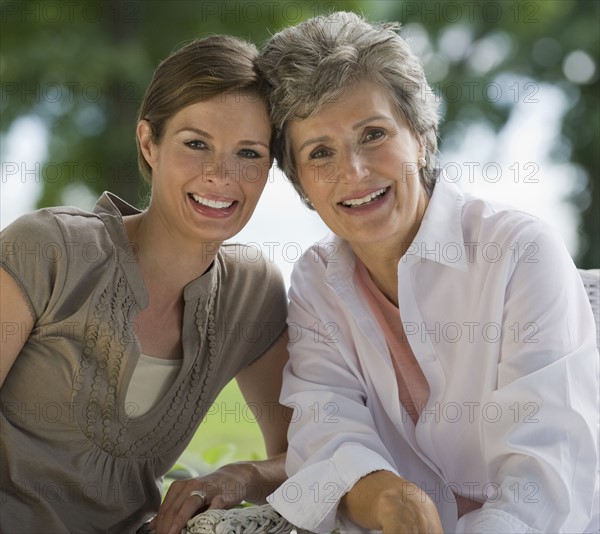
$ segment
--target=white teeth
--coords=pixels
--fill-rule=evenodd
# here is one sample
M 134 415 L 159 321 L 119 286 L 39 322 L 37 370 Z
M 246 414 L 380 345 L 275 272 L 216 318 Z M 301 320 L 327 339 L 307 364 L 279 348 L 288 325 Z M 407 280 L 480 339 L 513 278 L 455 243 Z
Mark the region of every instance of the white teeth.
M 230 207 L 234 202 L 226 202 L 207 199 L 203 197 L 196 194 L 191 194 L 192 198 L 198 203 L 205 206 L 218 209 L 222 209 Z
M 384 194 L 387 188 L 382 189 L 377 191 L 358 199 L 353 199 L 341 202 L 343 205 L 349 207 L 354 207 L 363 205 L 370 202 L 374 199 Z

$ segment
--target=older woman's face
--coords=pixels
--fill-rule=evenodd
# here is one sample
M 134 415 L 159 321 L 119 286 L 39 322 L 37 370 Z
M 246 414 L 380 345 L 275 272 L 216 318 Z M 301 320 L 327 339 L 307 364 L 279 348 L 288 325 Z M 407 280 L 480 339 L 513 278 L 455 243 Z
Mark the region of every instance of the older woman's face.
M 371 82 L 362 82 L 347 89 L 337 100 L 322 107 L 315 115 L 305 119 L 292 121 L 287 132 L 299 180 L 306 194 L 323 220 L 334 233 L 347 240 L 355 249 L 376 244 L 403 250 L 410 244 L 419 226 L 429 199 L 419 180 L 418 158 L 424 155 L 424 148 L 409 128 L 404 118 L 396 111 L 387 90 Z

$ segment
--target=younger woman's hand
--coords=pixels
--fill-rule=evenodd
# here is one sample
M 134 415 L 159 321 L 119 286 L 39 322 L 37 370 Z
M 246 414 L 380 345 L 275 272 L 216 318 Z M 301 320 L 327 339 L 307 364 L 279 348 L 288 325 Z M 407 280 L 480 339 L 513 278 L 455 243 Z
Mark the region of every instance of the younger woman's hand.
M 201 477 L 173 482 L 170 487 L 158 512 L 149 525 L 158 534 L 179 534 L 193 516 L 207 509 L 227 509 L 232 508 L 252 496 L 254 475 L 256 470 L 252 462 L 240 462 L 227 465 L 208 475 Z

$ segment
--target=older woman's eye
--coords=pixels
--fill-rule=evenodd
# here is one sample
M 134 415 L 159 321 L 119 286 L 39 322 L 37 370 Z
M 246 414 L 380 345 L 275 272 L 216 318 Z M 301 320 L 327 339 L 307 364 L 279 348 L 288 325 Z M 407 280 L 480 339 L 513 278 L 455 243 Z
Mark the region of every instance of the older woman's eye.
M 310 153 L 309 158 L 310 159 L 318 159 L 326 157 L 332 154 L 330 150 L 323 147 L 318 147 Z
M 385 131 L 381 129 L 370 129 L 365 133 L 364 138 L 365 141 L 372 141 L 378 139 L 379 139 L 385 135 Z
M 207 148 L 207 146 L 203 141 L 197 140 L 191 140 L 193 141 L 188 141 L 184 143 L 186 146 L 190 148 L 195 150 L 199 150 Z

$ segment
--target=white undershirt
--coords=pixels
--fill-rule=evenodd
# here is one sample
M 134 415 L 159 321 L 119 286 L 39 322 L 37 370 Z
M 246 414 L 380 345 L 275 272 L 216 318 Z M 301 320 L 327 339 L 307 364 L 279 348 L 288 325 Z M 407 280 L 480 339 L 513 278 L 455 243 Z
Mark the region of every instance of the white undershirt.
M 137 364 L 130 381 L 125 400 L 125 411 L 130 418 L 140 417 L 150 411 L 162 398 L 175 379 L 182 365 L 182 359 L 171 360 L 140 354 Z

